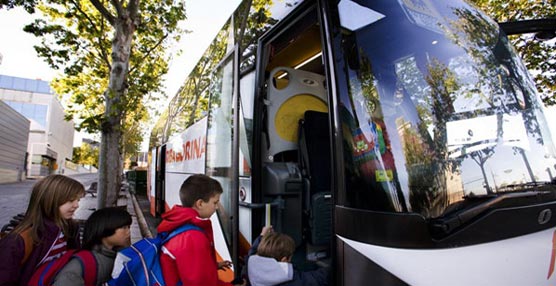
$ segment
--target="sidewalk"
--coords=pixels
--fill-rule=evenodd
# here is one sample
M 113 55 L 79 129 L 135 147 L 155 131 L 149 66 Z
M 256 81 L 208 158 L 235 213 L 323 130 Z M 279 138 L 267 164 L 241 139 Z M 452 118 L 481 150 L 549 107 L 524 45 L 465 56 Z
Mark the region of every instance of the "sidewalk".
M 146 196 L 144 195 L 138 195 L 134 196 L 134 197 L 138 203 L 137 208 L 137 209 L 141 209 L 145 222 L 145 227 L 147 227 L 152 235 L 156 237 L 157 231 L 156 229 L 162 219 L 159 217 L 154 217 L 150 212 L 150 206 L 151 208 L 150 202 Z
M 129 212 L 132 217 L 132 223 L 130 227 L 131 233 L 131 242 L 133 243 L 143 238 L 143 234 L 141 230 L 141 224 L 147 224 L 140 221 L 145 219 L 141 219 L 137 217 L 141 217 L 142 213 L 138 215 L 136 212 L 136 209 L 133 202 L 133 197 L 127 190 L 120 192 L 120 197 L 117 202 L 117 206 L 126 206 L 127 211 Z M 91 195 L 87 195 L 80 200 L 79 207 L 74 215 L 74 219 L 83 224 L 91 214 L 96 210 L 97 204 L 97 196 L 93 197 Z

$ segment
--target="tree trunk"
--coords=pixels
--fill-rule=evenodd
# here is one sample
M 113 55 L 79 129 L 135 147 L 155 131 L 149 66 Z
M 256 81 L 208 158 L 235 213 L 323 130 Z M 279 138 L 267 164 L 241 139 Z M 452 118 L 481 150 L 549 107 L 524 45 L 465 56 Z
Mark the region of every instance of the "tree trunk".
M 116 205 L 120 188 L 122 171 L 121 150 L 120 146 L 122 135 L 121 125 L 123 114 L 121 101 L 125 98 L 127 91 L 127 77 L 129 69 L 129 61 L 131 48 L 132 38 L 135 28 L 134 22 L 130 19 L 129 15 L 119 15 L 114 24 L 115 34 L 112 44 L 112 63 L 108 89 L 105 93 L 105 117 L 102 124 L 101 139 L 101 148 L 99 158 L 99 173 L 98 196 L 97 209 Z

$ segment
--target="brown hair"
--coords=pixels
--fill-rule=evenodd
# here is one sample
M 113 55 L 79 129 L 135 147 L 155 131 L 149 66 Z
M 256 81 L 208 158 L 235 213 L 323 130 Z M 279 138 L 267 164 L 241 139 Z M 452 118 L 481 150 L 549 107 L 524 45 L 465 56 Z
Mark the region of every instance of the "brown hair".
M 66 237 L 72 237 L 71 231 L 74 226 L 73 221 L 64 219 L 60 214 L 59 207 L 67 202 L 79 199 L 84 196 L 85 192 L 84 186 L 79 182 L 72 178 L 61 175 L 50 175 L 37 182 L 33 187 L 28 206 L 23 220 L 14 230 L 14 234 L 20 234 L 25 230 L 30 228 L 30 235 L 34 244 L 40 242 L 39 233 L 43 231 L 45 220 L 51 220 L 61 229 Z
M 293 239 L 288 235 L 281 233 L 274 232 L 266 234 L 262 239 L 257 249 L 257 255 L 265 257 L 270 257 L 275 259 L 280 262 L 284 257 L 289 258 L 292 256 L 295 250 L 295 243 Z
M 209 202 L 210 198 L 218 194 L 222 194 L 223 190 L 219 182 L 214 179 L 202 174 L 195 174 L 187 178 L 183 183 L 180 188 L 180 199 L 183 207 L 192 207 L 196 201 L 200 199 L 205 202 Z

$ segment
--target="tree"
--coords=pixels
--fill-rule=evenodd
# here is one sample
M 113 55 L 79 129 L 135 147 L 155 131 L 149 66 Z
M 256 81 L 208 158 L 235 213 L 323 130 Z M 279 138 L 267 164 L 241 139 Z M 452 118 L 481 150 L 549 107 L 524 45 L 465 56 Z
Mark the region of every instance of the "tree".
M 553 60 L 556 56 L 555 41 L 544 41 L 532 40 L 533 34 L 518 35 L 510 36 L 510 40 L 523 59 L 526 66 L 534 75 L 535 82 L 543 100 L 546 105 L 556 105 L 556 61 Z M 531 19 L 552 18 L 556 18 L 556 7 L 554 1 L 534 0 L 470 0 L 476 5 L 498 22 L 504 22 Z
M 72 161 L 79 164 L 86 165 L 95 166 L 93 167 L 98 168 L 98 164 L 99 148 L 86 143 L 82 143 L 80 147 L 73 147 L 73 156 Z
M 52 86 L 59 95 L 70 95 L 70 117 L 76 117 L 81 122 L 78 128 L 101 133 L 101 146 L 99 160 L 98 208 L 116 204 L 121 178 L 114 174 L 121 174 L 124 150 L 124 146 L 137 146 L 138 132 L 141 123 L 147 116 L 143 102 L 148 97 L 156 99 L 162 88 L 162 75 L 167 72 L 169 57 L 166 53 L 167 47 L 179 39 L 181 31 L 178 27 L 178 22 L 185 19 L 185 10 L 183 1 L 157 0 L 116 0 L 108 1 L 92 0 L 88 1 L 72 0 L 46 0 L 34 6 L 43 13 L 44 17 L 27 26 L 25 30 L 42 39 L 41 45 L 35 48 L 41 58 L 42 56 L 53 69 L 64 69 L 64 75 L 54 80 Z M 33 6 L 34 0 L 25 1 L 7 1 L 18 5 L 26 4 Z

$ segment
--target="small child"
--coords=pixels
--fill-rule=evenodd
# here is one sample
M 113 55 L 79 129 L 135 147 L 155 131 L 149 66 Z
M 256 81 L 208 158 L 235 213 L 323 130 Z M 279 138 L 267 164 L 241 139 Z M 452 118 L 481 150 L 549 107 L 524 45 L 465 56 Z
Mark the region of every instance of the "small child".
M 26 286 L 35 269 L 42 264 L 62 256 L 68 249 L 76 249 L 80 247 L 77 224 L 72 219 L 81 199 L 85 193 L 85 189 L 81 183 L 69 177 L 61 175 L 50 175 L 39 181 L 33 187 L 28 206 L 23 220 L 8 236 L 0 240 L 0 285 L 22 285 Z
M 221 281 L 218 277 L 218 270 L 224 270 L 232 266 L 228 260 L 217 263 L 212 228 L 210 217 L 218 210 L 220 195 L 224 192 L 219 182 L 205 175 L 196 174 L 189 177 L 184 181 L 180 189 L 180 198 L 182 206 L 176 205 L 169 211 L 162 215 L 163 220 L 157 228 L 158 232 L 170 232 L 185 224 L 193 224 L 202 230 L 191 230 L 178 234 L 167 242 L 163 247 L 161 252 L 160 261 L 163 275 L 166 285 L 201 285 L 205 286 L 232 285 L 231 283 Z
M 97 285 L 101 285 L 110 279 L 116 255 L 119 249 L 130 245 L 130 226 L 132 222 L 131 215 L 124 209 L 116 207 L 111 207 L 98 210 L 91 214 L 85 224 L 83 239 L 83 249 L 92 252 L 97 264 L 97 272 L 96 281 Z M 78 258 L 72 258 L 60 271 L 55 278 L 54 285 L 74 286 L 82 286 L 85 282 L 83 276 L 83 266 Z
M 250 283 L 254 286 L 270 286 L 274 285 L 295 286 L 322 286 L 329 285 L 329 268 L 321 268 L 311 271 L 301 271 L 295 270 L 291 262 L 295 249 L 295 242 L 291 237 L 285 234 L 273 232 L 272 227 L 268 226 L 263 228 L 261 235 L 255 241 L 249 252 L 247 260 L 247 270 Z

